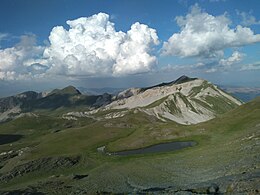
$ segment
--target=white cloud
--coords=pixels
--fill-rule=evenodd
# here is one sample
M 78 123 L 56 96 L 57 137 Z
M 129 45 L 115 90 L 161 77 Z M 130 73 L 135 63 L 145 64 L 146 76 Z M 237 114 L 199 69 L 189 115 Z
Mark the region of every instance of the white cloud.
M 227 0 L 209 0 L 209 2 L 225 2 Z
M 218 71 L 218 69 L 213 67 L 204 71 L 207 73 L 213 73 Z
M 90 17 L 84 17 L 67 21 L 69 28 L 68 30 L 61 26 L 57 26 L 52 29 L 50 33 L 48 46 L 37 46 L 35 36 L 22 36 L 20 43 L 10 48 L 0 49 L 0 79 L 10 80 L 19 79 L 24 79 L 34 77 L 46 77 L 50 75 L 73 76 L 114 76 L 130 74 L 135 74 L 150 71 L 157 62 L 156 58 L 153 54 L 153 46 L 160 44 L 155 30 L 143 24 L 136 23 L 132 25 L 130 30 L 126 32 L 116 31 L 113 23 L 109 21 L 109 15 L 103 13 L 99 13 Z M 0 34 L 0 40 L 6 37 L 6 34 Z
M 196 67 L 204 67 L 206 65 L 204 63 L 200 62 L 198 62 L 198 63 L 193 66 Z
M 129 74 L 140 73 L 149 71 L 156 62 L 156 57 L 150 54 L 151 48 L 155 45 L 159 44 L 158 38 L 155 30 L 150 28 L 146 25 L 143 25 L 139 23 L 136 23 L 131 26 L 131 30 L 128 31 L 123 42 L 121 43 L 120 47 L 119 52 L 116 58 L 116 62 L 113 66 L 113 74 Z
M 146 25 L 138 23 L 138 22 L 132 25 L 130 30 L 125 33 L 121 31 L 116 31 L 113 23 L 109 21 L 109 15 L 103 13 L 99 13 L 90 17 L 84 17 L 66 22 L 69 26 L 69 31 L 60 26 L 54 27 L 51 32 L 49 38 L 50 42 L 50 46 L 45 49 L 44 54 L 44 58 L 46 58 L 51 66 L 48 73 L 52 73 L 64 75 L 93 75 L 97 76 L 106 75 L 116 75 L 133 74 L 151 70 L 151 69 L 156 62 L 156 57 L 151 54 L 153 46 L 159 44 L 158 38 L 155 30 L 150 28 Z
M 10 35 L 6 33 L 0 33 L 0 50 L 1 48 L 1 42 L 6 39 L 8 39 L 6 38 Z
M 258 42 L 260 42 L 260 34 L 255 35 L 251 29 L 246 27 L 243 27 L 239 25 L 234 29 L 230 28 L 231 21 L 227 18 L 226 14 L 218 16 L 214 16 L 202 11 L 200 7 L 197 4 L 191 7 L 191 12 L 184 16 L 180 16 L 176 17 L 177 24 L 181 27 L 181 33 L 176 33 L 171 36 L 167 42 L 164 42 L 162 50 L 162 55 L 171 55 L 183 57 L 194 57 L 194 56 L 206 58 L 222 58 L 224 53 L 223 50 L 227 48 L 236 47 L 242 46 Z
M 15 46 L 10 48 L 2 49 L 0 51 L 0 79 L 11 80 L 17 80 L 27 76 L 31 74 L 28 70 L 28 67 L 32 64 L 27 62 L 29 61 L 34 62 L 34 59 L 38 58 L 42 55 L 43 51 L 44 48 L 40 46 L 36 46 L 35 41 L 35 36 L 30 35 L 30 36 L 26 35 L 21 37 L 21 41 Z
M 0 33 L 0 41 L 8 37 L 8 34 L 6 33 Z
M 258 20 L 252 15 L 252 11 L 248 12 L 249 13 L 243 12 L 238 11 L 240 10 L 236 10 L 237 15 L 241 17 L 242 21 L 241 20 L 241 24 L 245 26 L 258 25 L 260 24 L 260 20 Z
M 245 71 L 248 70 L 260 70 L 260 62 L 256 62 L 256 63 L 247 64 L 243 65 L 242 66 L 240 70 L 244 71 L 245 69 Z
M 226 66 L 230 66 L 237 63 L 241 62 L 243 58 L 243 57 L 246 55 L 237 51 L 235 51 L 229 58 L 225 59 L 221 59 L 219 62 L 220 65 Z

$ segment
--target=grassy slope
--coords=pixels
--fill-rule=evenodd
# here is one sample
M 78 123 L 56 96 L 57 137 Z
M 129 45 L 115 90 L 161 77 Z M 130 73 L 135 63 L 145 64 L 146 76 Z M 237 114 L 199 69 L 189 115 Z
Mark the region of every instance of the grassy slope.
M 103 179 L 107 183 L 111 182 L 110 174 L 119 187 L 131 189 L 127 183 L 138 188 L 160 187 L 164 186 L 181 185 L 185 184 L 187 185 L 198 182 L 202 182 L 215 179 L 220 177 L 249 172 L 253 169 L 259 170 L 259 154 L 260 148 L 256 141 L 259 139 L 260 121 L 260 99 L 257 100 L 226 114 L 220 118 L 193 126 L 185 127 L 187 131 L 193 133 L 182 139 L 189 140 L 195 140 L 199 143 L 198 146 L 173 153 L 134 157 L 127 157 L 120 159 L 123 161 L 110 165 L 109 169 L 105 166 L 94 171 L 92 178 L 88 181 L 92 184 L 86 186 L 90 187 L 101 178 L 99 173 L 108 169 L 109 173 Z M 118 141 L 113 147 L 120 147 L 128 139 L 124 138 L 123 142 Z M 101 185 L 98 187 L 104 190 L 109 189 L 108 186 Z M 138 135 L 135 139 L 130 136 L 132 140 L 138 139 Z
M 210 83 L 206 81 L 204 81 L 201 86 L 193 87 L 190 95 L 186 97 L 186 96 L 179 92 L 173 94 L 160 99 L 144 107 L 145 108 L 147 109 L 152 108 L 159 106 L 163 104 L 169 109 L 171 114 L 176 115 L 182 114 L 180 108 L 176 107 L 176 104 L 177 98 L 182 100 L 186 106 L 188 108 L 192 111 L 196 113 L 202 112 L 200 110 L 196 110 L 196 108 L 191 104 L 190 99 L 213 113 L 217 116 L 221 115 L 237 107 L 238 107 L 238 105 L 230 100 L 226 97 L 220 94 L 217 96 L 212 96 L 209 94 L 205 96 L 200 97 L 199 99 L 195 98 L 196 95 L 202 91 L 208 88 L 210 88 L 218 93 L 220 89 L 217 90 L 215 86 Z M 173 100 L 168 98 L 172 95 L 173 99 Z M 225 93 L 227 92 L 222 91 Z
M 77 188 L 85 189 L 89 192 L 104 191 L 112 191 L 117 192 L 138 190 L 146 188 L 189 185 L 214 179 L 225 176 L 243 173 L 252 171 L 252 167 L 259 171 L 259 145 L 257 145 L 260 129 L 260 98 L 253 101 L 210 121 L 192 126 L 183 126 L 173 122 L 163 123 L 142 113 L 130 114 L 122 118 L 96 122 L 92 121 L 85 121 L 71 122 L 72 128 L 63 127 L 65 121 L 52 117 L 40 117 L 40 121 L 29 119 L 19 119 L 2 125 L 0 133 L 14 133 L 26 135 L 22 140 L 12 145 L 0 145 L 0 152 L 23 147 L 28 145 L 33 149 L 21 159 L 25 162 L 42 157 L 53 156 L 79 154 L 83 157 L 80 164 L 75 168 L 64 170 L 53 170 L 53 172 L 46 172 L 30 173 L 22 177 L 11 180 L 8 184 L 0 184 L 0 189 L 13 189 L 28 185 L 36 185 L 37 180 L 45 181 L 54 180 L 49 177 L 54 174 L 63 174 L 64 176 L 58 179 L 74 187 L 70 190 Z M 184 149 L 180 151 L 171 153 L 120 157 L 105 156 L 96 152 L 96 148 L 103 145 L 107 145 L 108 149 L 113 151 L 137 148 L 172 140 L 195 140 L 199 144 L 195 147 Z M 69 179 L 69 175 L 75 173 L 86 173 L 90 176 L 84 180 L 76 181 Z M 49 185 L 38 187 L 47 192 L 53 192 Z M 58 128 L 62 129 L 57 134 L 51 131 Z M 132 124 L 127 129 L 123 124 Z

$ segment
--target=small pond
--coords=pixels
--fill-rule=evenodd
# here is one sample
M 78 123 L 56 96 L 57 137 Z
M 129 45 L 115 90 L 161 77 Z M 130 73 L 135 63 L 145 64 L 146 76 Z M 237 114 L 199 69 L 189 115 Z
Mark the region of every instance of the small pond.
M 191 147 L 196 145 L 196 142 L 192 141 L 176 141 L 178 142 L 173 142 L 165 143 L 154 145 L 148 147 L 137 149 L 125 151 L 118 152 L 112 153 L 108 153 L 111 155 L 125 156 L 129 155 L 144 154 L 156 153 L 165 152 L 169 152 L 179 150 L 184 148 Z
M 0 145 L 11 143 L 19 140 L 24 136 L 21 135 L 7 134 L 0 134 Z

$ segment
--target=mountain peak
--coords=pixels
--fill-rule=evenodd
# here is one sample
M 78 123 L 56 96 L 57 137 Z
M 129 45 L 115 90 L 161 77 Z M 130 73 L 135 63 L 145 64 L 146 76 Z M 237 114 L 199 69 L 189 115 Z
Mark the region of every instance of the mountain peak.
M 173 82 L 175 84 L 179 84 L 187 82 L 198 79 L 196 78 L 191 78 L 185 75 L 182 75 L 182 76 L 178 78 L 178 79 Z
M 62 91 L 69 93 L 74 93 L 81 94 L 79 90 L 75 87 L 70 85 L 71 86 L 68 86 L 62 89 Z
M 72 95 L 80 95 L 81 93 L 78 89 L 73 86 L 69 85 L 71 86 L 68 86 L 62 89 L 54 89 L 50 94 L 50 95 L 55 94 L 60 94 L 65 95 L 63 94 Z
M 136 93 L 131 89 L 124 91 L 124 95 L 123 98 L 118 98 L 113 102 L 107 106 L 107 108 L 114 109 L 133 109 L 137 108 L 147 114 L 155 117 L 162 121 L 171 120 L 184 125 L 194 124 L 206 121 L 237 107 L 242 103 L 207 81 L 202 79 L 191 78 L 184 75 L 176 80 L 169 83 L 163 83 L 153 87 L 142 89 L 136 89 Z
M 16 95 L 16 97 L 20 98 L 35 99 L 39 97 L 39 94 L 37 92 L 33 91 L 27 91 Z
M 185 75 L 182 75 L 182 76 L 177 79 L 177 80 L 169 82 L 164 82 L 157 85 L 152 86 L 150 87 L 142 88 L 141 91 L 143 91 L 153 88 L 157 87 L 170 86 L 175 84 L 179 84 L 195 80 L 198 78 L 191 78 Z

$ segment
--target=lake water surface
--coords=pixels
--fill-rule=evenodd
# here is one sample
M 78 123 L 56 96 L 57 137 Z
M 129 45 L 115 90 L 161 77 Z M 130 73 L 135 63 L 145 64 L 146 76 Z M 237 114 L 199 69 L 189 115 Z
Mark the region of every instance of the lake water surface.
M 7 134 L 0 134 L 0 145 L 11 143 L 19 140 L 24 136 L 21 135 Z
M 173 142 L 165 143 L 154 145 L 148 147 L 137 149 L 125 151 L 118 152 L 112 153 L 110 154 L 114 155 L 125 156 L 129 155 L 144 154 L 156 153 L 165 152 L 169 152 L 179 150 L 184 148 L 191 147 L 196 145 L 196 142 L 192 141 L 176 141 L 178 142 Z

